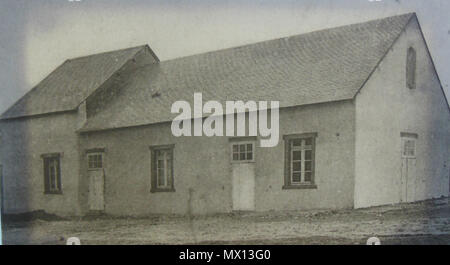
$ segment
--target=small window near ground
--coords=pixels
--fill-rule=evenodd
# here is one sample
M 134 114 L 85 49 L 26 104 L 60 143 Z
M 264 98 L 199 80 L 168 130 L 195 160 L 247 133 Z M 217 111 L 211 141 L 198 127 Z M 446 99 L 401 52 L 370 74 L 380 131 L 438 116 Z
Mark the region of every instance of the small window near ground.
M 173 151 L 174 147 L 172 144 L 167 146 L 160 146 L 150 147 L 151 151 L 151 169 L 152 167 L 151 176 L 151 182 L 152 186 L 151 190 L 152 192 L 167 191 L 174 191 L 173 162 Z
M 315 188 L 314 178 L 315 164 L 315 143 L 316 133 L 307 133 L 309 134 L 289 135 L 284 136 L 285 144 L 285 184 L 283 188 L 287 189 L 292 188 Z
M 254 143 L 250 142 L 246 143 L 233 143 L 232 146 L 232 161 L 235 162 L 245 162 L 254 161 Z
M 58 194 L 62 193 L 61 184 L 61 180 L 60 159 L 60 155 L 58 154 L 51 154 L 49 155 L 43 155 L 44 171 L 44 183 L 45 193 L 48 194 Z
M 102 169 L 103 167 L 103 154 L 101 153 L 90 153 L 86 156 L 88 156 L 88 169 L 91 170 L 95 170 Z

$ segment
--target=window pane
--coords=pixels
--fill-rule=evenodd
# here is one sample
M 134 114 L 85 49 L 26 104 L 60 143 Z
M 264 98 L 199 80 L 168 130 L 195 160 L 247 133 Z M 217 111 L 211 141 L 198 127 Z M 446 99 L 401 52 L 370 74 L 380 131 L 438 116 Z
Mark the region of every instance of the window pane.
M 254 153 L 251 152 L 247 153 L 247 160 L 253 160 L 253 154 Z
M 164 163 L 163 162 L 165 161 L 161 160 L 158 160 L 157 163 L 157 168 L 160 169 L 164 167 Z
M 305 160 L 312 160 L 312 150 L 305 150 Z
M 158 169 L 158 186 L 165 186 L 165 182 L 164 169 L 162 168 L 160 169 Z
M 295 146 L 301 146 L 301 139 L 295 139 L 292 141 L 292 145 Z
M 404 145 L 404 155 L 407 156 L 414 156 L 415 146 L 415 141 L 413 140 L 405 140 Z
M 239 146 L 239 151 L 241 152 L 245 152 L 246 150 L 246 146 L 247 145 L 243 144 Z
M 312 173 L 310 172 L 305 172 L 305 178 L 304 176 L 305 182 L 311 182 L 312 177 Z
M 97 168 L 102 168 L 103 164 L 102 166 L 102 157 L 100 154 L 99 157 Z
M 305 170 L 307 171 L 311 171 L 312 167 L 312 162 L 310 161 L 305 161 Z
M 292 178 L 292 182 L 296 182 L 297 183 L 301 181 L 301 177 L 300 173 L 293 173 Z
M 245 160 L 245 153 L 240 153 L 240 159 L 238 160 Z
M 159 150 L 157 152 L 156 150 L 156 155 L 157 159 L 162 160 L 164 160 L 164 152 Z
M 252 146 L 253 148 L 252 144 L 247 144 L 247 152 L 250 151 L 252 151 Z
M 171 174 L 172 162 L 169 158 L 167 161 L 166 176 L 166 182 L 169 187 L 171 184 Z
M 54 161 L 51 161 L 50 164 L 50 184 L 51 190 L 56 190 L 56 169 Z
M 301 171 L 301 162 L 293 162 L 293 171 Z
M 88 165 L 89 169 L 95 169 L 102 168 L 102 154 L 90 154 L 92 155 L 88 155 Z
M 233 145 L 233 152 L 238 152 L 239 150 L 238 151 L 239 146 L 237 145 Z
M 234 161 L 238 161 L 239 159 L 239 154 L 237 153 L 233 153 L 233 159 Z
M 293 151 L 293 160 L 301 160 L 301 151 Z

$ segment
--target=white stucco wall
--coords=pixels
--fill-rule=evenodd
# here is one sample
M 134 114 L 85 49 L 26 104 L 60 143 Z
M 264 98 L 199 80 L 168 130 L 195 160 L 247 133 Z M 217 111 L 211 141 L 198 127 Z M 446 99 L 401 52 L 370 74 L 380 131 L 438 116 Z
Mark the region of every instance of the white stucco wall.
M 78 205 L 79 157 L 78 138 L 76 132 L 77 127 L 82 123 L 77 112 L 66 113 L 18 119 L 0 122 L 0 129 L 2 133 L 2 141 L 0 147 L 0 163 L 3 167 L 4 201 L 4 213 L 20 213 L 41 210 L 51 213 L 62 215 L 76 215 L 81 214 Z M 42 154 L 61 153 L 60 161 L 61 173 L 62 194 L 44 194 L 44 174 Z
M 180 214 L 190 213 L 197 214 L 223 213 L 232 211 L 232 169 L 230 159 L 230 144 L 229 137 L 174 137 L 170 130 L 170 122 L 152 125 L 81 134 L 81 150 L 96 148 L 105 148 L 104 162 L 105 170 L 105 211 L 110 214 L 119 215 Z M 354 156 L 354 105 L 352 101 L 341 101 L 300 107 L 284 108 L 280 110 L 280 139 L 277 146 L 268 148 L 261 147 L 258 139 L 255 146 L 254 160 L 255 170 L 255 211 L 285 210 L 330 209 L 351 208 L 353 204 Z M 317 132 L 315 159 L 315 179 L 316 189 L 283 189 L 284 181 L 285 153 L 283 135 L 306 133 Z M 149 146 L 174 144 L 174 182 L 175 192 L 151 193 L 151 170 Z M 83 168 L 80 186 L 80 202 L 87 212 L 88 188 L 88 177 Z
M 356 97 L 356 104 L 355 185 L 355 208 L 394 203 L 400 202 L 401 156 L 401 132 L 418 133 L 417 145 L 416 172 L 417 176 L 414 197 L 415 201 L 449 195 L 450 140 L 450 118 L 449 109 L 420 31 L 419 25 L 416 17 L 414 17 L 360 92 Z M 417 51 L 416 89 L 409 89 L 406 85 L 406 61 L 407 49 L 412 46 Z

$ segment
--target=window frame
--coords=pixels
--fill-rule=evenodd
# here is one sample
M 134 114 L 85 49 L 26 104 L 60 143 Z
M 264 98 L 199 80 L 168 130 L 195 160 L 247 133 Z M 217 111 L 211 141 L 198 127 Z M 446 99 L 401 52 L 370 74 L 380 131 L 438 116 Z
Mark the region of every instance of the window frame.
M 150 192 L 154 193 L 155 192 L 175 192 L 174 175 L 174 143 L 169 145 L 164 145 L 150 146 L 151 158 L 150 164 L 151 170 L 150 169 L 151 179 L 151 188 Z M 157 157 L 156 152 L 161 151 L 169 152 L 169 159 L 171 160 L 170 169 L 169 169 L 171 173 L 170 178 L 170 185 L 162 186 L 158 186 L 157 163 Z M 165 173 L 168 172 L 167 165 L 167 161 L 165 158 L 164 161 L 165 182 L 167 183 L 169 179 Z
M 230 154 L 231 163 L 251 163 L 255 162 L 255 142 L 253 141 L 234 141 L 230 142 Z M 235 161 L 233 157 L 235 152 L 234 152 L 233 148 L 236 144 L 238 147 L 238 149 L 240 145 L 245 145 L 246 147 L 246 151 L 242 153 L 246 154 L 245 155 L 245 159 L 243 160 L 242 161 L 239 156 L 239 159 Z M 247 145 L 251 145 L 252 147 L 252 152 L 251 150 L 252 157 L 251 159 L 247 159 L 247 156 L 249 152 L 247 150 Z M 241 153 L 239 149 L 237 153 L 240 157 L 240 155 Z
M 284 184 L 282 189 L 316 189 L 317 187 L 315 180 L 315 165 L 316 161 L 315 156 L 316 150 L 316 143 L 317 133 L 304 133 L 300 134 L 296 134 L 284 135 L 283 139 L 285 142 L 285 153 L 284 180 Z M 311 170 L 307 172 L 311 172 L 311 180 L 308 182 L 302 181 L 298 182 L 294 182 L 292 178 L 293 178 L 293 164 L 292 155 L 294 151 L 302 151 L 303 145 L 297 148 L 293 148 L 292 144 L 294 140 L 304 140 L 307 139 L 311 139 L 311 150 L 311 159 L 311 166 Z M 304 167 L 305 161 L 303 155 L 300 160 L 302 165 L 300 172 L 301 176 L 304 180 L 304 170 L 302 171 Z M 301 153 L 304 154 L 304 152 Z
M 401 135 L 401 152 L 402 158 L 415 159 L 417 158 L 417 146 L 418 134 L 414 133 L 401 132 L 400 137 Z M 414 150 L 413 155 L 409 155 L 405 154 L 405 145 L 406 141 L 411 141 L 411 139 L 414 143 Z
M 406 69 L 405 67 L 406 75 L 406 87 L 412 90 L 416 88 L 417 68 L 417 53 L 414 47 L 410 46 L 407 50 L 406 63 Z
M 87 167 L 88 171 L 96 171 L 101 170 L 103 169 L 105 165 L 104 160 L 104 152 L 100 152 L 96 151 L 98 152 L 87 152 L 86 156 L 87 162 Z M 90 162 L 89 160 L 91 156 L 100 156 L 101 158 L 101 167 L 98 167 L 98 163 L 96 167 L 90 167 Z
M 61 168 L 61 157 L 62 157 L 60 153 L 51 153 L 47 154 L 42 154 L 41 157 L 43 161 L 43 166 L 44 186 L 44 194 L 62 194 Z M 52 189 L 51 187 L 50 170 L 49 165 L 50 167 L 50 162 L 54 162 L 52 161 L 57 161 L 57 166 L 55 170 L 56 189 Z

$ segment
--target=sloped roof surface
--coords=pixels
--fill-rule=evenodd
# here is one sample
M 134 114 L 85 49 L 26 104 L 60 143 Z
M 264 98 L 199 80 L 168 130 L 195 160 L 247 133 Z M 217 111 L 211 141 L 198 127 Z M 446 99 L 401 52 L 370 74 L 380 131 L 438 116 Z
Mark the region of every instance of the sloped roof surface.
M 11 118 L 49 113 L 64 111 L 73 110 L 113 74 L 118 70 L 139 51 L 146 46 L 140 46 L 131 48 L 98 54 L 67 60 L 4 113 L 0 118 Z
M 96 130 L 144 125 L 172 120 L 177 114 L 171 114 L 171 105 L 178 100 L 187 100 L 193 106 L 193 94 L 200 91 L 203 95 L 203 101 L 216 100 L 222 103 L 227 100 L 279 101 L 281 107 L 327 102 L 353 98 L 373 70 L 378 64 L 414 14 L 406 14 L 372 21 L 325 30 L 233 48 L 171 60 L 144 66 L 128 76 L 120 95 L 102 111 L 88 120 L 83 130 Z M 160 96 L 154 96 L 157 91 Z

